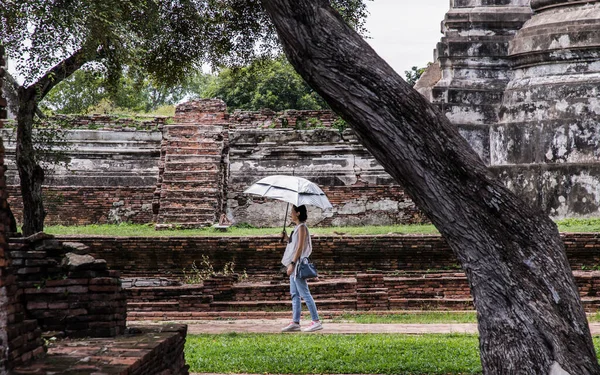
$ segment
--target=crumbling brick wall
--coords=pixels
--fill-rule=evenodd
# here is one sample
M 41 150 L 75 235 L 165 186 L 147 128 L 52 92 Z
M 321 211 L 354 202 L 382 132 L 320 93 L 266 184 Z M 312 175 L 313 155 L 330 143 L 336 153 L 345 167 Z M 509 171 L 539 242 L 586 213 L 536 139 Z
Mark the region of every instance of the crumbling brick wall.
M 15 238 L 10 241 L 10 252 L 13 263 L 12 267 L 17 275 L 17 285 L 22 291 L 26 317 L 37 322 L 43 331 L 61 332 L 65 337 L 113 337 L 124 333 L 126 322 L 126 297 L 121 288 L 119 272 L 109 270 L 105 261 L 88 255 L 86 245 L 74 242 L 61 242 L 46 234 L 39 233 L 27 238 Z
M 428 221 L 411 200 L 364 148 L 350 129 L 331 111 L 236 111 L 230 114 L 222 100 L 202 100 L 180 104 L 172 120 L 161 117 L 140 122 L 106 116 L 61 116 L 56 121 L 67 121 L 74 130 L 64 135 L 74 148 L 65 152 L 72 159 L 68 169 L 55 168 L 47 177 L 44 188 L 44 200 L 48 213 L 46 224 L 80 225 L 112 222 L 156 223 L 164 227 L 212 226 L 225 212 L 233 222 L 264 226 L 280 225 L 282 204 L 242 194 L 245 188 L 262 176 L 273 174 L 295 174 L 312 180 L 321 186 L 334 205 L 332 213 L 309 212 L 311 226 L 374 224 L 387 225 Z M 11 208 L 19 222 L 22 206 L 15 163 L 11 162 L 7 173 Z M 6 142 L 7 157 L 14 160 L 14 130 L 5 129 L 1 132 L 13 142 Z

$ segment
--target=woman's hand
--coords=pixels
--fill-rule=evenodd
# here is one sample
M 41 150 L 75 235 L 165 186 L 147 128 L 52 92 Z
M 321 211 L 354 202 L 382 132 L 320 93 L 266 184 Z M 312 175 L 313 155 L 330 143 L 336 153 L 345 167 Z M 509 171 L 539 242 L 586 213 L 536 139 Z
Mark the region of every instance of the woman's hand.
M 287 275 L 289 276 L 293 273 L 294 269 L 294 264 L 289 264 L 287 267 Z
M 289 239 L 287 232 L 284 230 L 283 229 L 281 236 L 281 242 L 288 241 Z

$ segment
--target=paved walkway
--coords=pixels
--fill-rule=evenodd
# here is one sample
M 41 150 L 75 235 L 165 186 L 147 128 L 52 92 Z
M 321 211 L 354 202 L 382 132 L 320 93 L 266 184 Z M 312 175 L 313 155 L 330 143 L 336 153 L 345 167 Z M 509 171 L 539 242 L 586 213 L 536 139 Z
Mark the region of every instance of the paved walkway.
M 324 329 L 317 332 L 325 334 L 347 334 L 370 333 L 393 333 L 414 334 L 437 333 L 477 333 L 477 328 L 476 324 L 368 324 L 346 323 L 330 323 L 324 320 L 323 325 Z M 196 321 L 186 322 L 188 325 L 188 333 L 193 334 L 208 333 L 212 334 L 233 332 L 256 333 L 279 333 L 281 329 L 289 323 L 290 319 L 259 319 L 257 320 L 214 321 Z M 308 325 L 310 321 L 303 321 L 301 325 Z
M 326 334 L 345 334 L 378 333 L 417 334 L 452 333 L 478 334 L 477 324 L 369 324 L 347 323 L 332 323 L 325 320 L 323 324 L 324 329 L 315 333 Z M 242 319 L 238 320 L 209 320 L 175 321 L 171 323 L 177 323 L 188 324 L 188 334 L 218 334 L 235 332 L 240 333 L 280 333 L 281 328 L 289 323 L 289 319 Z M 590 328 L 592 335 L 600 335 L 600 323 L 591 323 Z M 145 321 L 129 322 L 127 324 L 139 324 L 143 325 L 160 324 L 165 324 L 165 322 L 156 323 L 152 323 Z M 303 321 L 301 325 L 308 325 L 309 321 Z

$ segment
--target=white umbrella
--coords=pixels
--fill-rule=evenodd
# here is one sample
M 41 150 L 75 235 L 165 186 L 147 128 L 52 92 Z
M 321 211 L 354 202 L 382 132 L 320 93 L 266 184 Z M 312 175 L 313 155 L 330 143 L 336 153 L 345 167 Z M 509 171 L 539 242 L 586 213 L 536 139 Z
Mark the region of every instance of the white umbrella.
M 274 175 L 262 179 L 258 181 L 245 190 L 244 193 L 257 195 L 287 202 L 296 206 L 307 205 L 312 205 L 324 209 L 333 208 L 325 194 L 316 184 L 306 179 L 294 176 L 278 175 Z
M 266 177 L 258 181 L 245 190 L 244 193 L 257 195 L 287 202 L 292 204 L 297 207 L 303 205 L 312 205 L 324 209 L 329 209 L 333 207 L 322 190 L 314 183 L 306 179 L 294 176 L 278 175 Z M 285 232 L 285 222 L 289 207 L 288 203 L 284 220 L 283 229 Z

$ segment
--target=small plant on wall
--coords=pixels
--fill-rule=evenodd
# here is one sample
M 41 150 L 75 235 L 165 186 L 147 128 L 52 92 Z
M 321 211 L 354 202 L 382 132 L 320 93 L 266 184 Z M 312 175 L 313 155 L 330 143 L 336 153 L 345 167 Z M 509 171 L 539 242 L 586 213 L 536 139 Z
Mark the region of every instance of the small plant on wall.
M 207 256 L 202 255 L 202 259 L 199 266 L 196 265 L 196 261 L 194 261 L 189 269 L 182 269 L 183 276 L 182 281 L 186 284 L 199 284 L 214 274 L 214 269 L 212 264 Z
M 348 126 L 348 124 L 343 119 L 339 118 L 332 122 L 332 128 L 337 129 L 341 134 Z
M 196 261 L 193 262 L 189 269 L 183 269 L 182 272 L 183 276 L 181 281 L 186 284 L 200 284 L 204 282 L 204 280 L 217 275 L 226 276 L 236 274 L 234 270 L 236 262 L 232 261 L 226 263 L 221 271 L 215 271 L 213 265 L 210 260 L 206 255 L 202 255 L 202 259 L 199 266 L 196 265 Z M 242 280 L 248 278 L 245 269 L 239 279 Z

